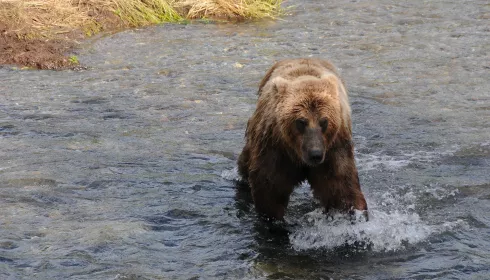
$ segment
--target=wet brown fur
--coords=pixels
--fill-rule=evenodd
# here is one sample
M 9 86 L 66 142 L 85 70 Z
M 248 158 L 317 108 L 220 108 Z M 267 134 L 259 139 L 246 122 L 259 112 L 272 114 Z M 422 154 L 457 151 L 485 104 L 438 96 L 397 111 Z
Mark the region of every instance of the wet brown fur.
M 319 199 L 326 210 L 337 209 L 348 211 L 353 209 L 367 210 L 367 205 L 359 183 L 358 174 L 354 159 L 354 151 L 352 141 L 350 105 L 345 87 L 333 65 L 328 61 L 317 59 L 292 59 L 278 62 L 268 71 L 259 86 L 257 108 L 248 122 L 245 135 L 246 144 L 238 160 L 239 172 L 243 179 L 248 182 L 257 211 L 269 217 L 281 219 L 284 215 L 290 196 L 295 186 L 306 179 L 310 183 L 315 197 Z M 294 126 L 295 122 L 299 118 L 308 120 L 308 128 L 319 132 L 318 123 L 321 118 L 328 118 L 328 128 L 324 131 L 320 132 L 325 150 L 323 162 L 317 165 L 312 165 L 305 161 L 303 145 L 304 137 Z

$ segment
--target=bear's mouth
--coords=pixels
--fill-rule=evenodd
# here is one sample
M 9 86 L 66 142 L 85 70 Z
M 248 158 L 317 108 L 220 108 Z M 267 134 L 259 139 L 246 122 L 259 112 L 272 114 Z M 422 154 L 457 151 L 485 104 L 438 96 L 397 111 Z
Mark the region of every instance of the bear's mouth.
M 316 166 L 322 164 L 324 160 L 325 156 L 325 152 L 321 149 L 309 149 L 311 150 L 303 151 L 303 153 L 302 158 L 303 162 L 309 166 Z

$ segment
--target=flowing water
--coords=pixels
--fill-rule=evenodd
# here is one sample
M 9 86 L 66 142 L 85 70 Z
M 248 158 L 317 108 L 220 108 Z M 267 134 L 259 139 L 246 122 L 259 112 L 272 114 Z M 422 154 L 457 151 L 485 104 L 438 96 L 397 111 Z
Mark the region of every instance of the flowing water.
M 163 25 L 123 32 L 85 42 L 76 55 L 89 69 L 80 71 L 28 71 L 0 68 L 0 279 L 450 279 L 490 279 L 490 6 L 487 1 L 312 1 L 285 2 L 296 5 L 281 20 L 234 24 Z M 247 119 L 254 111 L 258 83 L 268 68 L 281 58 L 312 56 L 331 59 L 340 69 L 351 95 L 354 135 L 360 179 L 371 213 L 370 222 L 356 222 L 334 214 L 326 217 L 312 199 L 307 182 L 302 184 L 293 195 L 284 223 L 269 223 L 257 218 L 246 192 L 236 190 L 236 159 L 244 143 L 243 136 Z

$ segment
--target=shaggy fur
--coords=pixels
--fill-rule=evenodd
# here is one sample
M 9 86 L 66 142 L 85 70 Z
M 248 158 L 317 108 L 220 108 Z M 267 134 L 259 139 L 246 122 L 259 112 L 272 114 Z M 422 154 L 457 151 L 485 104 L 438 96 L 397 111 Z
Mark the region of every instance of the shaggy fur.
M 282 219 L 289 201 L 289 197 L 295 186 L 306 179 L 311 186 L 315 197 L 319 199 L 326 210 L 337 209 L 348 211 L 354 209 L 367 210 L 367 205 L 361 190 L 354 158 L 351 127 L 351 112 L 346 90 L 333 65 L 327 61 L 316 59 L 293 59 L 278 62 L 268 71 L 259 86 L 257 106 L 255 112 L 249 120 L 245 134 L 246 144 L 238 160 L 239 172 L 243 179 L 248 182 L 257 211 L 271 218 Z

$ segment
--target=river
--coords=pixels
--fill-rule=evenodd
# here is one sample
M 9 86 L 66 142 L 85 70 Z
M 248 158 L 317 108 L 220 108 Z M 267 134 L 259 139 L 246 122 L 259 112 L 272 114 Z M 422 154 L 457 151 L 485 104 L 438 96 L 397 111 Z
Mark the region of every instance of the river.
M 130 30 L 85 41 L 75 53 L 87 69 L 78 71 L 34 71 L 0 67 L 0 279 L 490 279 L 490 7 L 487 1 L 309 1 L 285 2 L 293 6 L 278 20 L 232 24 L 169 24 Z M 296 57 L 322 57 L 337 65 L 350 93 L 354 138 L 361 185 L 370 209 L 370 222 L 353 223 L 342 217 L 327 218 L 313 201 L 306 182 L 294 192 L 284 223 L 267 223 L 258 218 L 246 195 L 235 187 L 237 157 L 243 147 L 245 124 L 255 108 L 257 85 L 268 68 L 277 60 Z

